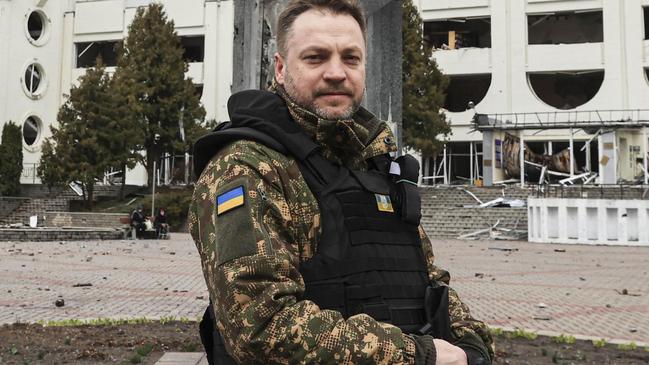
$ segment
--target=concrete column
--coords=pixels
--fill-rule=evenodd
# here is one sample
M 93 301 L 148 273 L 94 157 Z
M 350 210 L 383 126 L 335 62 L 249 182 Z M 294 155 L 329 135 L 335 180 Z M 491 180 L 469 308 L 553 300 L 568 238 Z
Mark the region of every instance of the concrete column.
M 397 145 L 400 151 L 403 147 L 402 140 L 402 52 L 402 2 L 391 0 L 363 0 L 362 4 L 366 12 L 368 34 L 366 76 L 366 87 L 365 106 L 380 119 L 388 121 L 395 134 Z
M 263 29 L 263 0 L 251 0 L 249 1 L 234 1 L 234 38 L 233 65 L 237 65 L 233 72 L 232 93 L 248 89 L 260 89 Z
M 524 132 L 522 129 L 519 134 L 519 151 L 520 173 L 520 183 L 521 187 L 525 187 L 525 162 L 524 155 L 525 149 Z
M 647 127 L 645 126 L 642 131 L 643 131 L 642 136 L 643 140 L 642 144 L 643 148 L 643 156 L 644 180 L 644 184 L 648 184 L 649 182 L 648 160 L 648 155 L 647 157 L 648 149 L 648 142 Z
M 8 78 L 11 73 L 9 68 L 10 42 L 12 38 L 11 26 L 12 22 L 10 20 L 12 16 L 11 12 L 12 2 L 5 0 L 0 0 L 0 54 L 3 56 L 0 56 L 0 73 L 0 129 L 8 121 L 12 119 L 11 115 L 8 108 L 10 101 L 7 96 L 9 92 L 9 85 Z M 19 121 L 13 121 L 17 123 Z
M 569 143 L 570 157 L 570 177 L 574 176 L 575 171 L 574 170 L 575 162 L 574 157 L 575 159 L 574 148 L 574 137 L 573 130 L 574 129 L 570 128 L 569 133 L 570 133 L 569 137 L 570 137 Z
M 73 80 L 72 79 L 72 71 L 75 67 L 76 64 L 73 38 L 74 32 L 74 19 L 75 13 L 71 11 L 65 13 L 63 17 L 63 31 L 61 48 L 62 52 L 60 70 L 60 88 L 59 92 L 60 98 L 60 103 L 62 104 L 66 101 L 66 97 L 63 95 L 69 95 Z
M 483 180 L 484 186 L 492 186 L 493 184 L 494 153 L 494 131 L 483 131 Z
M 606 101 L 611 105 L 611 109 L 629 109 L 628 90 L 627 58 L 626 39 L 625 14 L 623 9 L 625 1 L 611 0 L 602 0 L 603 19 L 604 41 L 604 63 L 606 71 L 604 82 L 601 87 L 602 90 L 608 90 Z M 642 12 L 641 6 L 635 1 L 630 1 L 638 6 L 636 12 Z M 638 40 L 634 40 L 640 47 L 642 38 L 638 38 Z M 607 105 L 601 105 L 600 108 L 605 109 Z
M 610 132 L 608 133 L 602 134 L 598 137 L 599 151 L 599 159 L 600 183 L 605 184 L 613 184 L 617 183 L 617 164 L 616 141 L 617 137 L 615 132 Z

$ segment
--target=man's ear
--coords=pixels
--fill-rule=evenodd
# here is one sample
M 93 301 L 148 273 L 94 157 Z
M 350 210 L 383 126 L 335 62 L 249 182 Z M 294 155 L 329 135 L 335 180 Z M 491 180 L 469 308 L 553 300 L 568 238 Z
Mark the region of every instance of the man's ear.
M 283 57 L 277 52 L 276 52 L 274 56 L 275 64 L 275 80 L 276 78 L 278 84 L 283 85 L 284 85 L 284 79 L 285 65 Z

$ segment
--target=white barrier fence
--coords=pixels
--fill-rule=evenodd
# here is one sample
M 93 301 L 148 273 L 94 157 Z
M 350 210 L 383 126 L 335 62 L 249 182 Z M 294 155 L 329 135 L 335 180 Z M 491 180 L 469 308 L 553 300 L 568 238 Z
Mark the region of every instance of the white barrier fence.
M 537 198 L 529 197 L 528 202 L 528 238 L 529 242 L 579 244 L 594 244 L 644 246 L 649 246 L 649 201 L 643 200 L 574 199 L 548 198 Z

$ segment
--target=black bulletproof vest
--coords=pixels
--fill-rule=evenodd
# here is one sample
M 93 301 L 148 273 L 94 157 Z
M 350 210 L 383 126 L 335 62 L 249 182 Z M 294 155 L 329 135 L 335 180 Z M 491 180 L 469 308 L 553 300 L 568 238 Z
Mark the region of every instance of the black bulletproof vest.
M 313 258 L 300 263 L 299 270 L 305 282 L 305 293 L 299 300 L 313 300 L 320 308 L 339 311 L 345 318 L 362 313 L 369 315 L 378 321 L 394 324 L 407 333 L 415 333 L 428 323 L 424 307 L 425 297 L 429 283 L 427 269 L 418 229 L 419 219 L 402 219 L 405 197 L 389 172 L 391 160 L 387 155 L 370 159 L 368 172 L 354 171 L 329 162 L 319 153 L 316 145 L 303 133 L 282 133 L 279 128 L 262 123 L 260 129 L 251 124 L 233 127 L 225 122 L 216 131 L 198 141 L 195 147 L 195 171 L 200 172 L 214 153 L 231 141 L 243 139 L 254 140 L 278 151 L 293 156 L 298 162 L 302 175 L 318 202 L 321 216 L 322 229 Z M 214 339 L 204 338 L 210 363 L 233 364 L 233 360 L 225 352 L 220 335 L 216 334 Z M 202 337 L 211 330 L 214 321 L 209 307 L 200 329 Z M 211 355 L 208 341 L 213 341 L 214 349 Z
M 353 171 L 329 162 L 319 154 L 312 154 L 304 161 L 300 161 L 301 172 L 319 205 L 322 224 L 322 231 L 312 258 L 300 264 L 299 270 L 304 279 L 306 290 L 302 299 L 313 300 L 320 308 L 337 310 L 346 318 L 356 314 L 365 313 L 379 321 L 394 324 L 408 334 L 418 330 L 426 323 L 424 308 L 424 296 L 429 281 L 418 230 L 418 222 L 408 223 L 401 219 L 400 197 L 396 195 L 397 189 L 388 173 L 390 161 L 386 155 L 373 159 L 371 168 L 368 172 Z

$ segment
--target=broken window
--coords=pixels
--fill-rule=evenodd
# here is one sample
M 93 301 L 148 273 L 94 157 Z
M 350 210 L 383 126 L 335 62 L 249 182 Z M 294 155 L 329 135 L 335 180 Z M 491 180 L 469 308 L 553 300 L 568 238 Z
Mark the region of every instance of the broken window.
M 35 143 L 38 137 L 40 130 L 40 126 L 41 124 L 39 119 L 34 116 L 29 116 L 23 124 L 23 138 L 26 145 L 31 146 Z
M 27 68 L 24 75 L 23 84 L 24 90 L 30 98 L 35 98 L 42 93 L 44 86 L 44 71 L 41 65 L 37 63 L 31 63 Z
M 475 75 L 469 75 L 449 76 L 449 84 L 446 93 L 447 93 L 444 108 L 452 112 L 462 112 L 467 110 L 469 102 L 472 102 L 476 105 L 481 102 L 487 93 L 491 83 L 491 74 L 477 74 Z
M 603 42 L 603 15 L 601 10 L 595 11 L 567 12 L 531 15 L 528 15 L 528 44 L 560 44 L 589 43 Z
M 573 109 L 584 104 L 592 99 L 598 92 L 602 84 L 604 77 L 604 70 L 595 70 L 593 71 L 557 72 L 549 73 L 532 73 L 528 74 L 528 81 L 533 91 L 539 99 L 545 103 L 558 109 L 565 110 Z
M 27 27 L 28 33 L 32 40 L 37 41 L 42 37 L 45 30 L 45 23 L 44 14 L 38 11 L 34 11 L 28 16 Z
M 446 174 L 450 183 L 466 184 L 471 181 L 482 177 L 482 164 L 483 160 L 482 149 L 482 142 L 450 142 L 446 144 L 446 160 L 444 160 L 444 151 L 440 151 L 435 158 L 426 159 L 427 167 L 427 177 L 435 176 L 439 178 L 434 179 L 430 178 L 425 180 L 424 183 L 433 185 L 443 183 L 442 177 Z
M 424 23 L 424 36 L 428 44 L 435 49 L 455 49 L 472 47 L 483 48 L 491 48 L 491 26 L 489 17 L 481 18 L 458 18 L 430 21 Z
M 644 38 L 645 40 L 649 40 L 649 7 L 643 7 L 644 21 Z
M 570 144 L 570 140 L 554 140 L 550 141 L 525 141 L 525 181 L 534 182 L 545 181 L 551 183 L 555 183 L 570 176 L 571 169 Z M 575 175 L 590 172 L 597 173 L 599 169 L 598 162 L 597 138 L 587 141 L 573 141 L 574 150 L 573 154 L 574 160 L 573 167 Z M 519 137 L 507 133 L 503 144 L 505 173 L 508 178 L 520 179 Z M 543 179 L 540 178 L 543 171 Z
M 181 44 L 184 49 L 184 53 L 183 57 L 185 61 L 189 63 L 196 62 L 203 62 L 204 58 L 204 47 L 205 41 L 204 36 L 186 36 L 181 38 Z
M 119 45 L 119 41 L 99 41 L 95 42 L 90 42 L 76 43 L 77 61 L 76 68 L 87 68 L 96 66 L 98 57 L 101 57 L 103 64 L 109 67 L 117 65 L 117 53 Z

